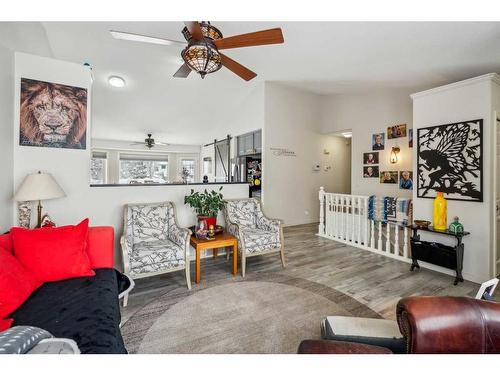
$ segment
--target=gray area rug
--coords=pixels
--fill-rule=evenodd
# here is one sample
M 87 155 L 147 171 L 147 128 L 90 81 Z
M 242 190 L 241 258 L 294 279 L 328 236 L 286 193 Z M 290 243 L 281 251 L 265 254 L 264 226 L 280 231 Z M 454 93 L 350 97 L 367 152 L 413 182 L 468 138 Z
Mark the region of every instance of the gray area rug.
M 266 274 L 255 273 L 242 280 L 221 280 L 191 291 L 184 288 L 178 288 L 165 294 L 138 310 L 122 327 L 122 332 L 126 346 L 130 353 L 249 353 L 295 353 L 301 340 L 320 338 L 320 320 L 328 315 L 358 316 L 365 317 L 380 317 L 377 313 L 350 297 L 336 290 L 314 282 L 277 273 Z

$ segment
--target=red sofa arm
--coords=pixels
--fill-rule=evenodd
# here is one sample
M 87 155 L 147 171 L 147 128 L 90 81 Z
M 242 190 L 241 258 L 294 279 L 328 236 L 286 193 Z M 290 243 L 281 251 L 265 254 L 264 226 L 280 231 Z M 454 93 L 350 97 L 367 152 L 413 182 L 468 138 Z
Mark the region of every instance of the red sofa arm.
M 463 297 L 405 297 L 398 302 L 396 310 L 398 324 L 401 332 L 407 339 L 409 353 L 500 353 L 500 303 L 486 301 Z
M 331 340 L 305 340 L 300 343 L 298 350 L 298 354 L 393 354 L 390 350 L 386 348 L 372 345 L 350 342 L 346 342 Z
M 114 228 L 109 226 L 102 226 L 100 227 L 90 227 L 88 237 L 88 254 L 93 268 L 114 268 Z

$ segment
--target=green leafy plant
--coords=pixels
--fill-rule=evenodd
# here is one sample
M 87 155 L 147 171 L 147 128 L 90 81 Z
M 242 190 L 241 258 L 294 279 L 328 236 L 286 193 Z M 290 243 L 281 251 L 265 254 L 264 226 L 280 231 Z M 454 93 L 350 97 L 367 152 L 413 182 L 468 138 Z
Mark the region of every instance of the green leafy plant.
M 199 216 L 216 217 L 218 213 L 224 206 L 225 202 L 222 193 L 220 192 L 222 189 L 222 185 L 218 191 L 213 190 L 209 192 L 205 189 L 203 193 L 196 192 L 192 188 L 190 194 L 184 197 L 184 203 L 189 205 Z

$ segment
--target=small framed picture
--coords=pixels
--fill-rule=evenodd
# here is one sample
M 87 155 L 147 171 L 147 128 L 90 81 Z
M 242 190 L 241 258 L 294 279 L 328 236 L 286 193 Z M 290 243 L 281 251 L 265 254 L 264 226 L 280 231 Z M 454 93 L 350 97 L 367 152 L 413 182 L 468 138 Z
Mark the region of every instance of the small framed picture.
M 408 130 L 409 146 L 409 148 L 412 148 L 413 146 L 413 129 L 411 128 L 409 129 Z
M 363 153 L 363 164 L 370 164 L 368 165 L 375 164 L 379 164 L 379 153 L 377 152 L 371 152 L 369 153 Z
M 398 172 L 396 171 L 382 171 L 380 174 L 380 183 L 391 184 L 397 184 L 398 180 Z
M 400 125 L 389 126 L 387 129 L 387 133 L 388 139 L 391 139 L 405 137 L 407 136 L 407 125 L 405 124 L 398 124 Z
M 377 166 L 364 166 L 363 169 L 363 177 L 366 178 L 378 178 L 379 176 L 379 167 Z
M 380 150 L 384 150 L 385 138 L 385 134 L 383 133 L 372 134 L 372 150 L 376 151 Z
M 412 182 L 413 172 L 411 171 L 400 171 L 399 174 L 399 187 L 400 189 L 411 190 L 413 189 L 413 180 Z

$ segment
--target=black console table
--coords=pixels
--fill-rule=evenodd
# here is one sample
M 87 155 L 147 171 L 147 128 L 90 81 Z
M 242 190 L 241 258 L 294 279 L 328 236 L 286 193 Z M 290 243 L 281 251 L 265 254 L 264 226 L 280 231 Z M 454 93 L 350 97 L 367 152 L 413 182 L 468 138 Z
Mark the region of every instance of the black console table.
M 412 263 L 410 270 L 411 272 L 416 268 L 420 268 L 418 261 L 419 260 L 447 268 L 455 270 L 456 274 L 454 285 L 457 285 L 458 281 L 463 282 L 462 272 L 463 266 L 464 244 L 461 242 L 463 237 L 470 234 L 469 232 L 457 233 L 450 232 L 449 230 L 435 230 L 433 227 L 423 228 L 414 225 L 408 227 L 413 231 L 413 235 L 410 242 L 411 242 Z M 419 230 L 429 232 L 455 237 L 457 242 L 454 247 L 434 242 L 421 241 L 418 232 Z

